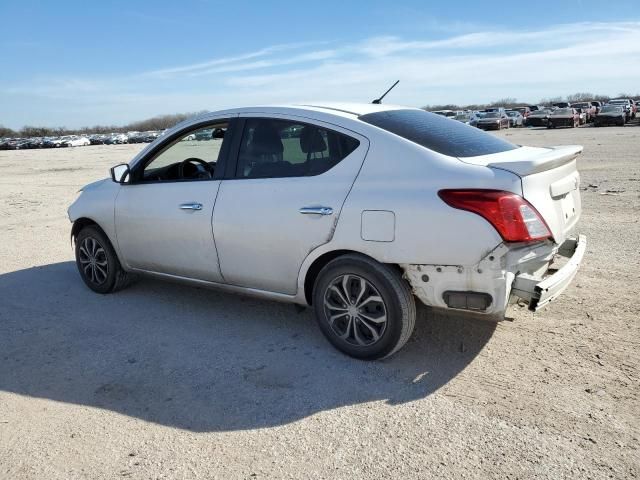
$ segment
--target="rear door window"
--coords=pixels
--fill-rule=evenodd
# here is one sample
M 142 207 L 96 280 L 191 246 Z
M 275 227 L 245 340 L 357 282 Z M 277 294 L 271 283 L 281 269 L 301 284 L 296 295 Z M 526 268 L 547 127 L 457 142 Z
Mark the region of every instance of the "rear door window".
M 284 120 L 265 118 L 248 118 L 245 125 L 239 151 L 236 178 L 263 178 L 296 177 L 320 175 L 335 166 L 358 147 L 359 141 L 351 137 L 314 125 Z
M 441 154 L 454 157 L 468 157 L 500 153 L 518 148 L 518 146 L 500 138 L 471 126 L 422 110 L 406 109 L 377 112 L 363 115 L 359 117 L 360 120 L 385 130 Z

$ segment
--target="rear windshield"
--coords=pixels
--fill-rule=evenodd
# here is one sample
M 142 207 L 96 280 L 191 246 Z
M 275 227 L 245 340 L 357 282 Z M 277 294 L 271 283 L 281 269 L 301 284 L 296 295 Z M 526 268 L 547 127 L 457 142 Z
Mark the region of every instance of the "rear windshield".
M 359 119 L 365 122 L 388 131 L 429 149 L 447 156 L 460 157 L 467 157 L 485 155 L 503 152 L 518 148 L 518 146 L 473 127 L 443 117 L 423 110 L 392 110 L 361 115 Z

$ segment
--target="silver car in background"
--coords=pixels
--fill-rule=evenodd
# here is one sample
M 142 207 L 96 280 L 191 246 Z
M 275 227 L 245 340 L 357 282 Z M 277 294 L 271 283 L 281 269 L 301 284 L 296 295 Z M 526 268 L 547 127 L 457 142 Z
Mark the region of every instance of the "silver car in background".
M 576 160 L 582 146 L 543 148 L 521 147 L 467 125 L 419 109 L 377 104 L 327 104 L 241 108 L 205 114 L 181 123 L 142 150 L 130 163 L 112 167 L 110 178 L 87 185 L 69 209 L 78 271 L 88 287 L 103 295 L 124 287 L 134 274 L 143 274 L 313 307 L 321 331 L 333 345 L 348 355 L 364 359 L 384 358 L 399 350 L 411 336 L 416 316 L 416 300 L 435 308 L 471 313 L 492 320 L 502 319 L 510 299 L 522 298 L 534 312 L 555 299 L 573 280 L 586 249 L 585 237 L 573 235 L 582 209 Z

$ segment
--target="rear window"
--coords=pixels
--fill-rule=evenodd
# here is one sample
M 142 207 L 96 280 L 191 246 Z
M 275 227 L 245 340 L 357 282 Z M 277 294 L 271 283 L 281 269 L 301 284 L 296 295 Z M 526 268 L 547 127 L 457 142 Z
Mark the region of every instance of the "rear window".
M 447 156 L 460 157 L 467 157 L 485 155 L 503 152 L 518 148 L 518 146 L 478 129 L 426 111 L 425 110 L 395 110 L 372 113 L 359 116 L 360 120 L 390 132 L 429 149 Z

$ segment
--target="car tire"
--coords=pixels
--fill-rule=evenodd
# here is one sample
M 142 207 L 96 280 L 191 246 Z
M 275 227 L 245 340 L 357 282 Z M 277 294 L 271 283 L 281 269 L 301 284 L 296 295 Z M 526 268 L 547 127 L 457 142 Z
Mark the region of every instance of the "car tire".
M 398 271 L 393 268 L 361 255 L 349 254 L 339 257 L 329 262 L 319 273 L 313 289 L 313 303 L 317 322 L 321 331 L 333 346 L 347 355 L 364 360 L 375 360 L 388 357 L 397 352 L 409 340 L 415 325 L 416 311 L 415 300 L 409 286 Z
M 126 287 L 130 281 L 130 275 L 123 270 L 111 243 L 102 230 L 96 226 L 91 225 L 82 228 L 75 238 L 75 250 L 76 264 L 81 277 L 86 285 L 95 292 L 103 294 L 111 293 Z

